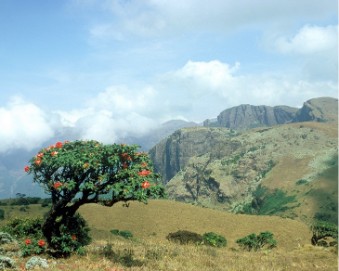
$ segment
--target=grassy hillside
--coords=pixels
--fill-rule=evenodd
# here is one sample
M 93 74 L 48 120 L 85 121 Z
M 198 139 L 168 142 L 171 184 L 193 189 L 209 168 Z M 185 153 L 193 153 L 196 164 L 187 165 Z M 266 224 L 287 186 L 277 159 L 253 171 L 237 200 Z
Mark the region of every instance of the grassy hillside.
M 158 200 L 156 201 L 151 201 L 146 205 L 136 202 L 132 202 L 128 208 L 118 205 L 109 208 L 96 205 L 87 205 L 82 207 L 80 212 L 90 224 L 94 235 L 98 234 L 97 238 L 108 238 L 112 235 L 108 232 L 111 229 L 130 230 L 137 238 L 152 240 L 158 242 L 167 242 L 166 237 L 168 233 L 180 230 L 187 230 L 196 232 L 201 234 L 211 231 L 224 235 L 227 239 L 230 247 L 236 247 L 235 241 L 240 238 L 253 232 L 256 233 L 267 230 L 274 233 L 281 249 L 287 250 L 298 246 L 310 243 L 311 233 L 306 224 L 294 220 L 271 216 L 262 216 L 238 215 L 173 201 Z
M 295 218 L 309 223 L 315 217 L 320 217 L 337 224 L 338 210 L 338 157 L 337 148 L 338 132 L 336 123 L 303 122 L 250 130 L 230 137 L 223 136 L 221 132 L 213 140 L 208 148 L 198 155 L 192 155 L 171 180 L 167 184 L 167 189 L 171 198 L 187 202 L 194 202 L 203 206 L 236 212 L 260 214 L 273 214 L 291 218 Z M 185 152 L 185 140 L 201 136 L 201 130 L 205 129 L 204 134 L 222 128 L 201 128 L 200 130 L 187 128 L 182 130 L 182 135 L 179 146 L 181 151 L 178 156 Z
M 50 270 L 103 270 L 107 271 L 146 270 L 170 270 L 185 271 L 202 270 L 207 271 L 240 270 L 337 270 L 337 253 L 329 248 L 314 247 L 310 245 L 311 232 L 306 224 L 294 220 L 271 216 L 255 216 L 234 214 L 167 200 L 151 201 L 146 205 L 132 201 L 128 208 L 118 204 L 110 208 L 97 205 L 86 205 L 81 208 L 80 212 L 90 225 L 93 242 L 87 249 L 87 256 L 73 256 L 68 259 L 48 260 L 51 266 Z M 206 232 L 213 231 L 226 237 L 228 242 L 227 247 L 223 248 L 189 245 L 180 245 L 172 243 L 166 240 L 167 234 L 178 230 L 188 230 L 202 234 Z M 239 238 L 243 237 L 251 233 L 258 233 L 265 230 L 272 231 L 278 243 L 277 248 L 270 251 L 248 252 L 242 251 L 235 242 Z M 4 206 L 0 207 L 6 211 L 6 220 L 15 217 L 34 217 L 43 215 L 48 209 L 37 205 L 31 205 L 27 212 L 19 211 L 20 206 Z M 134 237 L 131 241 L 110 233 L 111 229 L 127 230 L 132 232 Z M 24 261 L 18 257 L 17 262 L 22 265 Z

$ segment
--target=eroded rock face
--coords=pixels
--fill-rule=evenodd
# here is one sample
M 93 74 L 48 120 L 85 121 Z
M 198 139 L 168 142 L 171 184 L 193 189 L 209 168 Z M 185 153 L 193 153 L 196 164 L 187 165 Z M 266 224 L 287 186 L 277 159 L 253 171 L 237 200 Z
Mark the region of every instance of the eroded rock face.
M 212 124 L 215 126 L 229 128 L 237 130 L 244 130 L 258 127 L 271 126 L 288 123 L 293 120 L 298 109 L 296 108 L 285 106 L 279 106 L 273 107 L 261 105 L 262 106 L 242 105 L 234 107 L 225 110 L 219 114 L 217 118 L 217 122 Z M 205 126 L 209 126 L 209 121 L 204 121 Z
M 320 97 L 322 98 L 317 98 L 309 100 L 304 103 L 302 108 L 297 112 L 295 117 L 293 121 L 295 122 L 314 121 L 321 122 L 338 121 L 338 99 L 327 97 Z
M 178 172 L 186 167 L 188 162 L 191 157 L 205 154 L 207 152 L 211 152 L 215 157 L 219 156 L 221 157 L 232 151 L 238 147 L 236 142 L 231 142 L 227 143 L 231 137 L 235 136 L 235 132 L 227 129 L 215 128 L 196 127 L 194 128 L 185 128 L 177 131 L 167 138 L 163 140 L 151 149 L 149 153 L 156 169 L 161 175 L 165 184 Z

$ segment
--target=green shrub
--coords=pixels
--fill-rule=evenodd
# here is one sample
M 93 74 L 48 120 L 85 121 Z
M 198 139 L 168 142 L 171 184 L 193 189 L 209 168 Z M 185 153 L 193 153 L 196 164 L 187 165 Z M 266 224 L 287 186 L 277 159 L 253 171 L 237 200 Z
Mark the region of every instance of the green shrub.
M 61 235 L 57 236 L 53 236 L 51 242 L 53 246 L 53 250 L 50 251 L 53 255 L 58 257 L 61 256 L 69 256 L 73 252 L 80 254 L 84 254 L 85 252 L 82 247 L 88 245 L 91 241 L 89 234 L 90 229 L 89 229 L 85 220 L 77 213 L 74 217 L 69 217 L 65 220 L 65 224 L 60 225 L 59 230 Z
M 42 237 L 42 220 L 39 218 L 15 218 L 11 220 L 2 228 L 4 231 L 9 233 L 17 238 L 20 238 L 35 237 L 38 239 Z
M 5 217 L 5 211 L 2 209 L 0 209 L 0 220 L 3 220 Z
M 307 180 L 303 179 L 299 179 L 296 183 L 296 185 L 301 185 L 306 184 L 309 182 Z
M 271 249 L 275 247 L 276 247 L 277 243 L 275 239 L 274 240 L 273 235 L 271 232 L 265 231 L 267 232 L 262 232 L 258 235 L 257 235 L 253 233 L 243 238 L 237 240 L 236 242 L 239 246 L 248 251 L 252 251 L 252 250 L 256 251 L 261 249 L 264 248 Z
M 120 236 L 126 239 L 130 239 L 133 238 L 133 234 L 129 231 L 125 230 L 122 230 L 114 229 L 110 231 L 112 234 Z
M 215 247 L 224 247 L 227 245 L 227 241 L 226 238 L 221 235 L 219 235 L 213 232 L 207 232 L 209 233 L 205 233 L 202 237 L 203 237 L 203 242 L 206 246 L 207 245 Z
M 311 241 L 312 245 L 323 246 L 333 246 L 337 245 L 338 241 L 338 226 L 334 224 L 323 221 L 315 221 L 311 226 L 312 236 Z M 331 238 L 332 240 L 329 239 Z
M 253 214 L 264 215 L 272 215 L 283 212 L 287 210 L 296 207 L 294 206 L 285 206 L 288 204 L 295 202 L 295 196 L 288 196 L 283 190 L 277 189 L 273 191 L 269 191 L 266 187 L 259 185 L 253 193 L 252 192 L 253 199 L 250 203 L 245 205 L 240 212 L 241 213 Z
M 27 238 L 20 244 L 21 254 L 22 257 L 25 257 L 33 255 L 38 255 L 44 253 L 46 250 L 46 244 L 45 240 L 41 239 L 33 239 Z
M 203 242 L 203 238 L 200 234 L 184 230 L 180 230 L 178 231 L 173 233 L 169 233 L 167 237 L 168 240 L 172 242 L 175 242 L 181 244 L 190 244 L 188 243 L 197 244 L 202 244 Z

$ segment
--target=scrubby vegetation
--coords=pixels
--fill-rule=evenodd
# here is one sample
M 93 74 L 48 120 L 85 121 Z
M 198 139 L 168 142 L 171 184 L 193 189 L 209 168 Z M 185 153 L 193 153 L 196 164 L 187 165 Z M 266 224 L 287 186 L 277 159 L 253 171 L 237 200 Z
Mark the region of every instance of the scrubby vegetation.
M 288 196 L 285 192 L 280 189 L 276 189 L 273 191 L 269 191 L 266 187 L 259 185 L 256 189 L 252 194 L 253 198 L 251 202 L 243 206 L 243 207 L 239 212 L 248 214 L 265 215 L 271 215 L 278 214 L 294 207 L 289 204 L 296 202 L 295 201 L 295 196 Z
M 253 233 L 247 236 L 237 240 L 236 243 L 240 245 L 239 246 L 248 251 L 253 251 L 251 250 L 257 251 L 264 248 L 269 249 L 271 249 L 277 246 L 277 242 L 273 237 L 273 233 L 266 231 L 257 235 Z
M 312 232 L 312 236 L 311 241 L 313 245 L 324 246 L 326 247 L 331 246 L 338 246 L 338 226 L 334 224 L 322 221 L 314 221 L 311 227 Z

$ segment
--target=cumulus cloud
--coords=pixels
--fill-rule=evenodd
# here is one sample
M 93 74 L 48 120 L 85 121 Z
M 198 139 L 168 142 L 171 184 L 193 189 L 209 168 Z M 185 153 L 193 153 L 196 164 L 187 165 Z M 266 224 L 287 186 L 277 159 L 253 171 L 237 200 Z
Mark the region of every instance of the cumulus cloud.
M 192 121 L 201 122 L 206 119 L 216 117 L 222 110 L 242 104 L 265 105 L 276 105 L 283 104 L 293 106 L 298 106 L 308 99 L 321 96 L 337 97 L 337 85 L 329 81 L 323 81 L 311 82 L 293 74 L 279 74 L 269 73 L 246 74 L 242 73 L 240 63 L 229 64 L 218 60 L 206 61 L 194 61 L 190 60 L 181 67 L 158 76 L 146 85 L 141 84 L 133 86 L 123 85 L 110 86 L 100 93 L 93 97 L 81 108 L 69 110 L 60 110 L 52 112 L 45 112 L 35 105 L 19 98 L 14 98 L 4 107 L 0 108 L 0 152 L 5 152 L 13 148 L 31 150 L 50 140 L 55 136 L 66 137 L 71 134 L 72 139 L 94 139 L 109 144 L 131 136 L 135 137 L 145 135 L 162 122 L 172 119 L 183 119 Z
M 281 52 L 285 53 L 308 54 L 312 54 L 316 53 L 336 50 L 338 46 L 338 27 L 333 25 L 323 27 L 319 26 L 313 26 L 307 25 L 302 27 L 296 35 L 290 38 L 285 37 L 281 37 L 277 39 L 276 44 L 277 49 Z
M 128 86 L 111 86 L 90 100 L 85 108 L 76 110 L 66 111 L 58 111 L 57 113 L 60 117 L 60 121 L 64 127 L 70 127 L 77 139 L 92 139 L 107 143 L 114 143 L 124 137 L 142 135 L 150 130 L 158 123 L 157 118 L 152 115 L 154 113 L 152 107 L 154 103 L 153 98 L 156 92 L 150 87 L 145 87 L 137 90 L 129 87 Z
M 26 101 L 19 97 L 12 97 L 7 106 L 0 108 L 0 152 L 5 152 L 11 149 L 24 149 L 28 151 L 40 146 L 42 142 L 47 140 L 54 135 L 53 126 L 53 122 L 51 123 L 45 112 L 35 105 Z
M 230 107 L 245 103 L 257 105 L 276 105 L 283 104 L 296 106 L 308 99 L 321 96 L 330 96 L 335 97 L 337 94 L 337 89 L 335 84 L 328 81 L 311 82 L 293 74 L 266 73 L 256 74 L 241 74 L 241 67 L 239 63 L 232 65 L 215 60 L 207 62 L 199 62 L 189 61 L 181 68 L 165 75 L 161 79 L 159 89 L 164 93 L 168 93 L 171 89 L 175 91 L 172 97 L 167 95 L 169 102 L 167 106 L 169 111 L 179 112 L 187 119 L 194 120 L 217 116 L 223 110 Z M 176 106 L 177 100 L 181 101 L 181 108 Z M 176 94 L 177 99 L 173 98 Z

